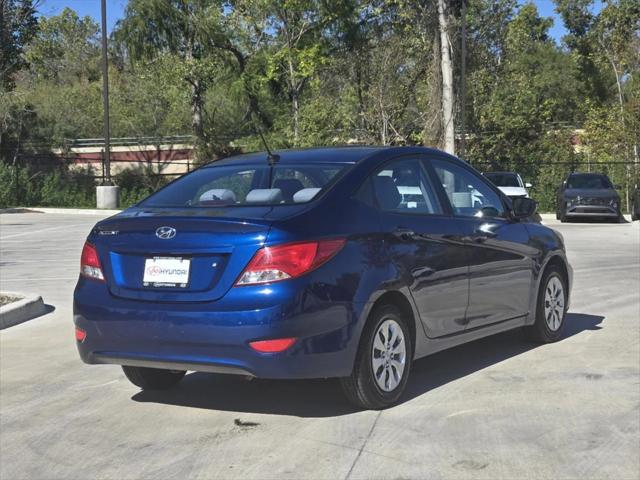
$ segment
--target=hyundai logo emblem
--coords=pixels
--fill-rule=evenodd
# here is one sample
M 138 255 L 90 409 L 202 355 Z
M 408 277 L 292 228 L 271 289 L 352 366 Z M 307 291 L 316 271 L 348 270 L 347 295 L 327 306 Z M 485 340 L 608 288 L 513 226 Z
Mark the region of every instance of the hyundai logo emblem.
M 163 239 L 171 239 L 175 237 L 177 232 L 175 228 L 167 226 L 162 226 L 157 229 L 155 233 L 158 238 Z

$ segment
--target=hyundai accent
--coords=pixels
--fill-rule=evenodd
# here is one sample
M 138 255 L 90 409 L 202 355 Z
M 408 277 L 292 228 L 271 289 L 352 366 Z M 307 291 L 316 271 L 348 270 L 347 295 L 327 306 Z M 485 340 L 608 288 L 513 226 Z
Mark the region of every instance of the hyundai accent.
M 81 256 L 80 276 L 74 294 L 75 339 L 82 360 L 90 364 L 120 364 L 129 380 L 142 389 L 163 389 L 175 386 L 189 370 L 274 379 L 339 378 L 348 399 L 361 408 L 380 409 L 397 403 L 405 389 L 414 360 L 438 351 L 510 329 L 522 328 L 531 340 L 550 343 L 561 338 L 568 306 L 572 274 L 560 233 L 527 219 L 535 212 L 535 201 L 525 198 L 509 199 L 470 165 L 440 151 L 416 147 L 344 147 L 247 154 L 211 163 L 179 178 L 136 205 L 98 223 L 89 234 Z

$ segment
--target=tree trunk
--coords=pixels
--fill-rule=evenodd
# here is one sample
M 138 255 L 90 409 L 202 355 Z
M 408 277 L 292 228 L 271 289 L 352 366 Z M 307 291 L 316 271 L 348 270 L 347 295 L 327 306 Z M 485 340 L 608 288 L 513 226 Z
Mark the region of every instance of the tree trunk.
M 191 104 L 192 124 L 192 128 L 197 141 L 200 145 L 205 145 L 204 125 L 203 114 L 204 106 L 204 102 L 200 80 L 196 79 L 191 79 L 190 83 L 191 85 Z
M 294 142 L 294 146 L 298 147 L 299 135 L 299 97 L 298 93 L 295 88 L 292 92 L 292 104 L 293 114 Z
M 446 10 L 445 0 L 438 0 L 438 12 L 440 36 L 441 61 L 442 81 L 442 106 L 443 118 L 444 140 L 444 150 L 451 154 L 455 154 L 454 131 L 453 108 L 453 74 L 451 58 L 451 47 L 448 36 L 448 20 Z
M 293 61 L 291 57 L 291 41 L 288 41 L 289 48 L 288 52 L 288 61 L 289 77 L 288 81 L 289 87 L 289 93 L 292 104 L 293 127 L 294 139 L 294 146 L 298 147 L 299 133 L 299 86 L 296 81 Z

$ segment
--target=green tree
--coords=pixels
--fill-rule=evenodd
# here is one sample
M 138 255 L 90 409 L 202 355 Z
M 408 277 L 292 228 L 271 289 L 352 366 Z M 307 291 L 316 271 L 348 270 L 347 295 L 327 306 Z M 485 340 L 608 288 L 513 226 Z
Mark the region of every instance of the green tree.
M 24 47 L 36 32 L 37 24 L 36 11 L 32 0 L 1 0 L 0 5 L 0 95 L 4 91 L 10 90 L 14 85 L 14 74 L 26 66 L 23 51 Z
M 473 78 L 481 78 L 480 86 L 469 89 L 473 106 L 473 132 L 469 147 L 469 156 L 481 169 L 515 169 L 529 179 L 539 178 L 536 193 L 545 209 L 552 208 L 552 185 L 578 160 L 570 141 L 574 127 L 573 122 L 579 107 L 577 68 L 571 56 L 559 48 L 548 36 L 549 19 L 540 18 L 534 4 L 525 4 L 507 25 L 501 50 L 500 64 L 489 65 L 486 69 L 481 65 L 474 64 Z
M 188 1 L 132 0 L 127 6 L 124 19 L 119 21 L 115 35 L 117 40 L 125 45 L 130 56 L 135 61 L 147 61 L 169 53 L 180 60 L 181 76 L 187 83 L 190 89 L 191 125 L 200 149 L 206 144 L 204 122 L 204 96 L 213 75 L 213 66 L 204 47 L 209 22 L 214 21 L 221 13 L 221 5 L 199 0 Z
M 282 82 L 288 99 L 291 105 L 293 135 L 293 145 L 297 146 L 299 142 L 300 120 L 300 104 L 302 92 L 310 78 L 314 76 L 319 66 L 326 61 L 326 53 L 322 36 L 322 32 L 335 20 L 333 5 L 318 0 L 287 0 L 269 2 L 267 7 L 272 14 L 271 25 L 274 29 L 273 42 L 275 49 L 268 57 L 267 79 Z
M 27 47 L 25 55 L 30 65 L 30 72 L 32 77 L 37 80 L 48 80 L 56 84 L 70 84 L 76 81 L 94 81 L 100 79 L 100 68 L 99 64 L 101 56 L 99 38 L 99 25 L 88 16 L 81 18 L 71 8 L 65 8 L 59 15 L 41 18 L 37 33 Z

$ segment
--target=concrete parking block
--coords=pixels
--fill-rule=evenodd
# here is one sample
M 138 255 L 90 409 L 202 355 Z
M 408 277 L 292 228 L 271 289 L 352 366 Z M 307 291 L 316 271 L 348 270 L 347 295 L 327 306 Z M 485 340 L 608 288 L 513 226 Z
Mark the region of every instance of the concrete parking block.
M 0 307 L 0 330 L 13 326 L 39 316 L 47 312 L 47 309 L 41 296 L 37 295 L 27 295 L 11 292 L 2 292 L 4 294 L 21 298 L 21 299 Z

